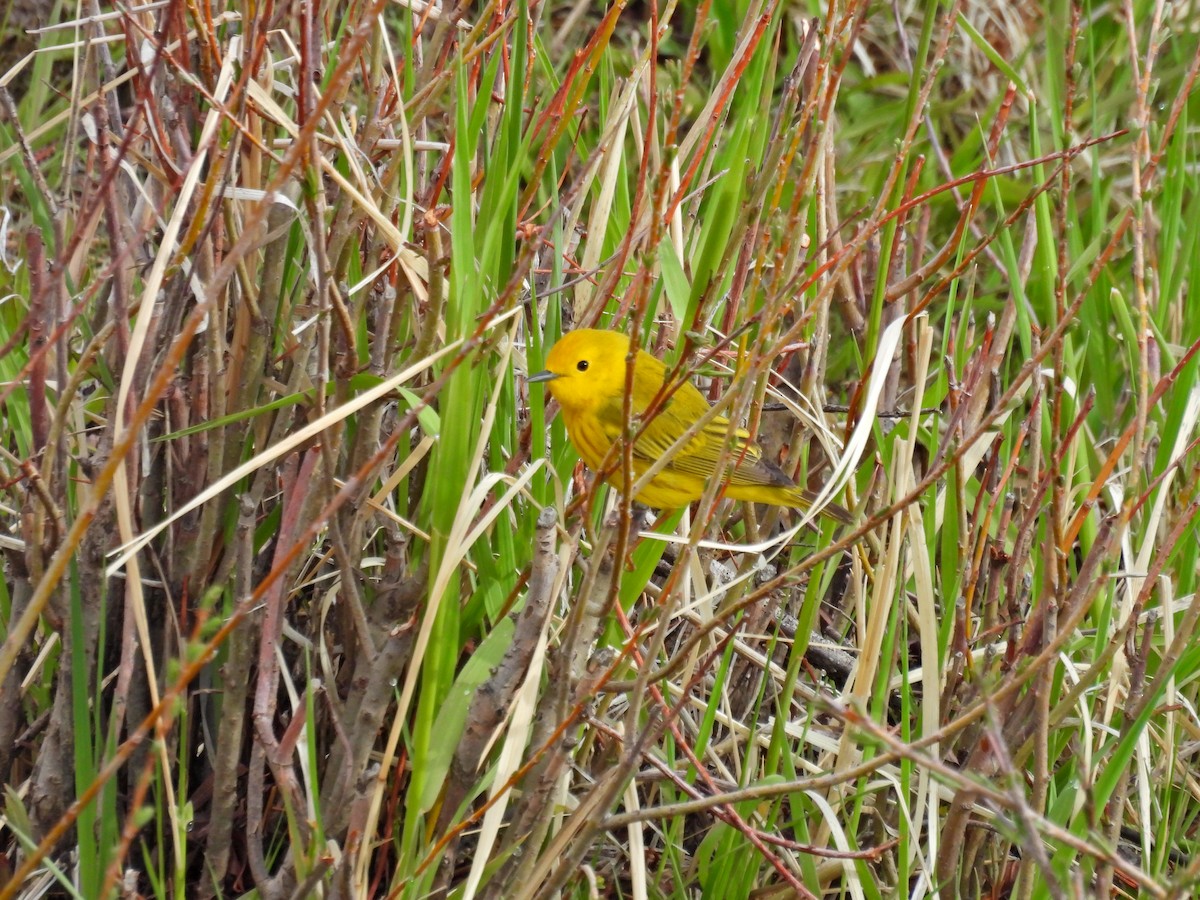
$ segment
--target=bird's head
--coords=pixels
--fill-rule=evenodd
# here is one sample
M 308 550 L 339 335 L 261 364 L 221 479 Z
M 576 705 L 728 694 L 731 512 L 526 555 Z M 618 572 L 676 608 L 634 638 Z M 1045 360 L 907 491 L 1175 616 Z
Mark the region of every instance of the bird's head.
M 529 382 L 546 382 L 552 395 L 567 412 L 580 412 L 594 410 L 624 393 L 626 374 L 626 358 L 629 350 L 630 338 L 618 332 L 590 329 L 580 329 L 566 333 L 551 349 L 546 360 L 546 369 L 528 377 Z

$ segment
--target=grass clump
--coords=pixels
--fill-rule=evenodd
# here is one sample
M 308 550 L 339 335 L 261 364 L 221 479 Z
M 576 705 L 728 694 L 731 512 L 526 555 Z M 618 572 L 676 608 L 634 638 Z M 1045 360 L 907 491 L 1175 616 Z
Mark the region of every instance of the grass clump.
M 1057 2 L 1004 14 L 972 3 L 807 8 L 769 2 L 676 5 L 325 3 L 294 7 L 178 4 L 48 11 L 0 79 L 0 551 L 0 778 L 5 784 L 1 895 L 146 896 L 725 896 L 1186 896 L 1194 887 L 1196 684 L 1198 419 L 1194 95 L 1200 48 L 1193 31 L 1144 2 L 1122 14 Z M 840 531 L 709 495 L 689 510 L 648 518 L 582 471 L 532 372 L 565 329 L 594 324 L 626 331 L 744 421 L 782 467 L 856 511 L 858 526 Z

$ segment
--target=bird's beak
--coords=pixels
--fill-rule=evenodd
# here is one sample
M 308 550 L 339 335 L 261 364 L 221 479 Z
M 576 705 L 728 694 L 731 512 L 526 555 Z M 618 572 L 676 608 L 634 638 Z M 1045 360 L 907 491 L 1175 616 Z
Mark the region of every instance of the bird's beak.
M 557 373 L 546 370 L 533 374 L 527 376 L 527 383 L 538 383 L 551 381 L 560 377 Z

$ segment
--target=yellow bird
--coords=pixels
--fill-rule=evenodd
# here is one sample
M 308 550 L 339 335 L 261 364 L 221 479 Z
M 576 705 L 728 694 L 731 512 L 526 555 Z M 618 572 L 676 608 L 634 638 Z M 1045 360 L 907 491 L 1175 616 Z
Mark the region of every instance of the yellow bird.
M 623 407 L 630 337 L 615 331 L 580 329 L 565 334 L 549 351 L 546 370 L 528 377 L 530 382 L 544 382 L 560 405 L 570 441 L 589 467 L 599 472 L 613 445 L 621 439 L 624 419 Z M 778 466 L 763 457 L 762 450 L 741 427 L 730 431 L 728 418 L 717 416 L 680 448 L 634 499 L 653 508 L 674 509 L 698 500 L 714 475 L 721 478 L 724 496 L 743 501 L 802 508 L 811 507 L 816 495 L 796 485 Z M 636 482 L 711 406 L 693 383 L 680 384 L 649 420 L 644 422 L 632 448 L 632 471 Z M 644 350 L 639 350 L 634 366 L 631 405 L 633 416 L 642 417 L 667 380 L 668 366 Z M 820 511 L 842 522 L 853 522 L 847 510 L 829 503 Z M 607 480 L 620 490 L 625 490 L 620 467 Z M 724 448 L 733 441 L 719 475 L 717 467 Z

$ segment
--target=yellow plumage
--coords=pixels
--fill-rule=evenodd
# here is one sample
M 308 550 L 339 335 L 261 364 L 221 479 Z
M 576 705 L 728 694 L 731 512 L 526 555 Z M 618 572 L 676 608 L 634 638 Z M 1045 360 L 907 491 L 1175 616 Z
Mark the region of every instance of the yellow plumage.
M 568 435 L 585 463 L 594 470 L 600 470 L 611 448 L 621 438 L 629 337 L 617 332 L 582 328 L 568 333 L 551 348 L 547 358 L 547 370 L 530 377 L 530 381 L 544 381 L 561 407 Z M 723 449 L 732 441 L 720 475 L 726 497 L 753 502 L 803 508 L 811 506 L 815 495 L 795 484 L 779 467 L 763 457 L 761 449 L 743 428 L 730 430 L 728 419 L 718 415 L 677 451 L 634 499 L 648 506 L 665 509 L 679 508 L 699 499 L 718 468 Z M 711 407 L 695 385 L 684 382 L 643 426 L 632 447 L 632 468 L 636 482 Z M 631 401 L 633 416 L 641 417 L 659 393 L 669 372 L 664 363 L 640 349 L 634 367 Z M 821 511 L 843 522 L 852 521 L 847 511 L 831 503 Z M 607 480 L 620 490 L 625 489 L 620 467 Z

